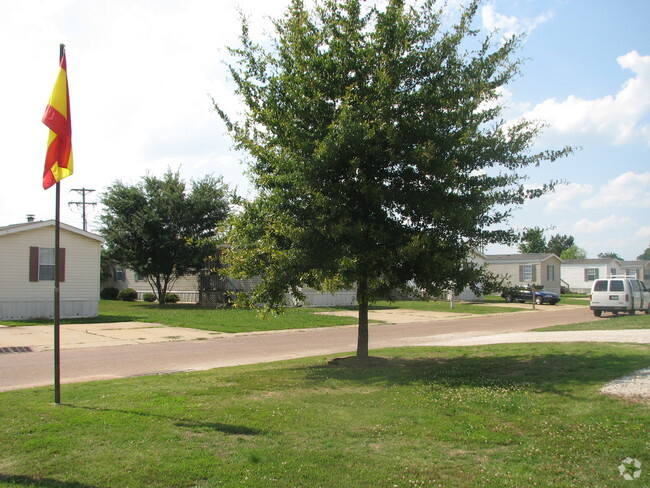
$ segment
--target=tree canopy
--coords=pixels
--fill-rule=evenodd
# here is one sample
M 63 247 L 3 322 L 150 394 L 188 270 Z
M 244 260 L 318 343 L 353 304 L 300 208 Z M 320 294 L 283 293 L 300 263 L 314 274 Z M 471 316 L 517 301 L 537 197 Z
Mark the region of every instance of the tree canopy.
M 543 229 L 539 227 L 532 227 L 523 232 L 518 248 L 521 253 L 552 253 L 560 257 L 563 252 L 574 246 L 574 237 L 565 235 L 558 234 L 554 235 L 546 242 Z
M 650 247 L 648 247 L 644 252 L 637 257 L 638 260 L 650 260 Z
M 180 178 L 179 173 L 168 172 L 161 178 L 146 175 L 137 185 L 126 185 L 119 181 L 110 186 L 101 198 L 104 209 L 101 219 L 103 225 L 102 230 L 108 255 L 114 261 L 125 266 L 146 277 L 161 305 L 165 303 L 167 293 L 178 277 L 198 271 L 206 257 L 216 250 L 214 239 L 219 224 L 223 222 L 228 213 L 227 190 L 221 180 L 208 176 L 192 182 L 190 187 Z
M 566 250 L 572 247 L 575 243 L 574 236 L 557 234 L 551 237 L 548 241 L 547 246 L 547 252 L 552 253 L 559 257 Z
M 522 253 L 544 253 L 548 252 L 543 229 L 538 226 L 525 230 L 522 236 L 522 240 L 518 246 L 519 251 Z
M 599 259 L 600 258 L 610 258 L 614 259 L 623 260 L 623 258 L 616 253 L 614 252 L 602 252 L 597 255 Z
M 267 49 L 251 40 L 247 19 L 242 19 L 241 46 L 231 49 L 230 72 L 245 111 L 235 120 L 214 102 L 238 148 L 249 153 L 249 173 L 259 195 L 242 204 L 243 211 L 232 219 L 228 255 L 232 273 L 263 278 L 250 299 L 273 309 L 284 302 L 287 290 L 300 298 L 302 285 L 329 290 L 355 287 L 359 311 L 358 358 L 368 356 L 368 303 L 390 290 L 409 285 L 432 297 L 444 290 L 486 287 L 492 282 L 488 273 L 472 262 L 472 251 L 490 243 L 514 244 L 517 234 L 505 225 L 513 208 L 552 189 L 553 181 L 534 189 L 524 187 L 521 169 L 566 156 L 572 149 L 534 151 L 532 147 L 542 125 L 528 120 L 509 124 L 501 119 L 500 89 L 518 73 L 520 62 L 511 58 L 519 44 L 517 37 L 504 41 L 492 35 L 482 40 L 472 24 L 479 2 L 473 2 L 463 9 L 452 28 L 443 28 L 443 10 L 429 1 L 416 8 L 401 0 L 389 0 L 383 9 L 358 0 L 325 1 L 308 10 L 302 0 L 293 0 L 283 18 L 274 21 L 276 34 Z
M 587 255 L 586 251 L 574 244 L 568 248 L 563 251 L 560 256 L 561 259 L 566 260 L 582 259 L 586 259 Z

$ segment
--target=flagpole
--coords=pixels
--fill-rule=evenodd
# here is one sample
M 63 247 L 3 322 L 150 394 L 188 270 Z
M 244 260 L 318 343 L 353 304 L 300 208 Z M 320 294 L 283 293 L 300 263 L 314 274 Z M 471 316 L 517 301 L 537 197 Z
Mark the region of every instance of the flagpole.
M 55 276 L 54 281 L 54 381 L 55 397 L 54 401 L 58 406 L 61 402 L 60 381 L 60 183 L 56 182 L 55 227 L 55 268 L 54 272 Z
M 54 403 L 58 405 L 61 403 L 60 378 L 60 182 L 56 181 L 56 187 L 55 220 L 55 254 L 54 287 L 54 387 L 55 391 L 54 396 Z M 60 49 L 59 64 L 64 57 L 64 44 L 60 44 Z

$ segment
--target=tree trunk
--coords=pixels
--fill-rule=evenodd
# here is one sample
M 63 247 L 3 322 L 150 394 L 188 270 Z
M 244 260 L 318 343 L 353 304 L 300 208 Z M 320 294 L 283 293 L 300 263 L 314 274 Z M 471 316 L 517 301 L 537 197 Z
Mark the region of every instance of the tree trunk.
M 357 347 L 357 359 L 364 360 L 368 360 L 368 308 L 369 306 L 368 279 L 364 276 L 359 282 L 357 286 L 357 299 L 359 310 L 358 340 Z

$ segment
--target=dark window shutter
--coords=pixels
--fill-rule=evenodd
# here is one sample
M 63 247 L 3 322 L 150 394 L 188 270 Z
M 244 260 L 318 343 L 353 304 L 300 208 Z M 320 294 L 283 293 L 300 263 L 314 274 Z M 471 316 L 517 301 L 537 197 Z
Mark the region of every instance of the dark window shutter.
M 519 281 L 522 282 L 524 281 L 524 276 L 523 265 L 520 265 L 519 268 Z
M 532 270 L 532 282 L 535 283 L 537 278 L 536 275 L 536 270 L 537 266 L 535 265 L 533 265 L 531 266 Z
M 587 269 L 585 267 L 584 272 L 584 280 L 585 282 L 588 281 L 587 273 Z
M 65 282 L 65 275 L 66 253 L 66 249 L 64 248 L 60 248 L 59 251 L 59 281 L 61 282 Z
M 595 270 L 595 274 L 594 279 L 598 279 L 599 277 L 599 270 L 597 267 Z
M 30 247 L 29 268 L 29 282 L 38 282 L 39 260 L 39 247 Z

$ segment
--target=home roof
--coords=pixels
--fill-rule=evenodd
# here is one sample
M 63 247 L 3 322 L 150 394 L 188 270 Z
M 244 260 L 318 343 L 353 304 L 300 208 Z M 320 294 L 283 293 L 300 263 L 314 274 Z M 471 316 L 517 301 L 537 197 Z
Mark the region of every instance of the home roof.
M 55 224 L 55 220 L 44 220 L 46 221 L 25 222 L 27 223 L 14 224 L 0 227 L 0 236 L 21 232 L 28 231 L 50 226 L 54 228 Z M 104 239 L 100 236 L 61 222 L 60 229 L 75 233 L 88 238 L 96 240 L 103 243 Z
M 621 265 L 624 266 L 637 266 L 641 267 L 650 266 L 650 261 L 646 260 L 633 260 L 631 261 L 620 261 Z
M 554 257 L 562 261 L 559 257 L 552 253 L 527 253 L 523 254 L 511 254 L 489 255 L 485 256 L 489 262 L 506 262 L 539 261 L 543 261 L 548 259 Z
M 593 258 L 591 259 L 584 259 L 564 260 L 564 264 L 582 264 L 599 265 L 597 264 L 605 265 L 616 261 L 619 265 L 623 262 L 615 258 Z

